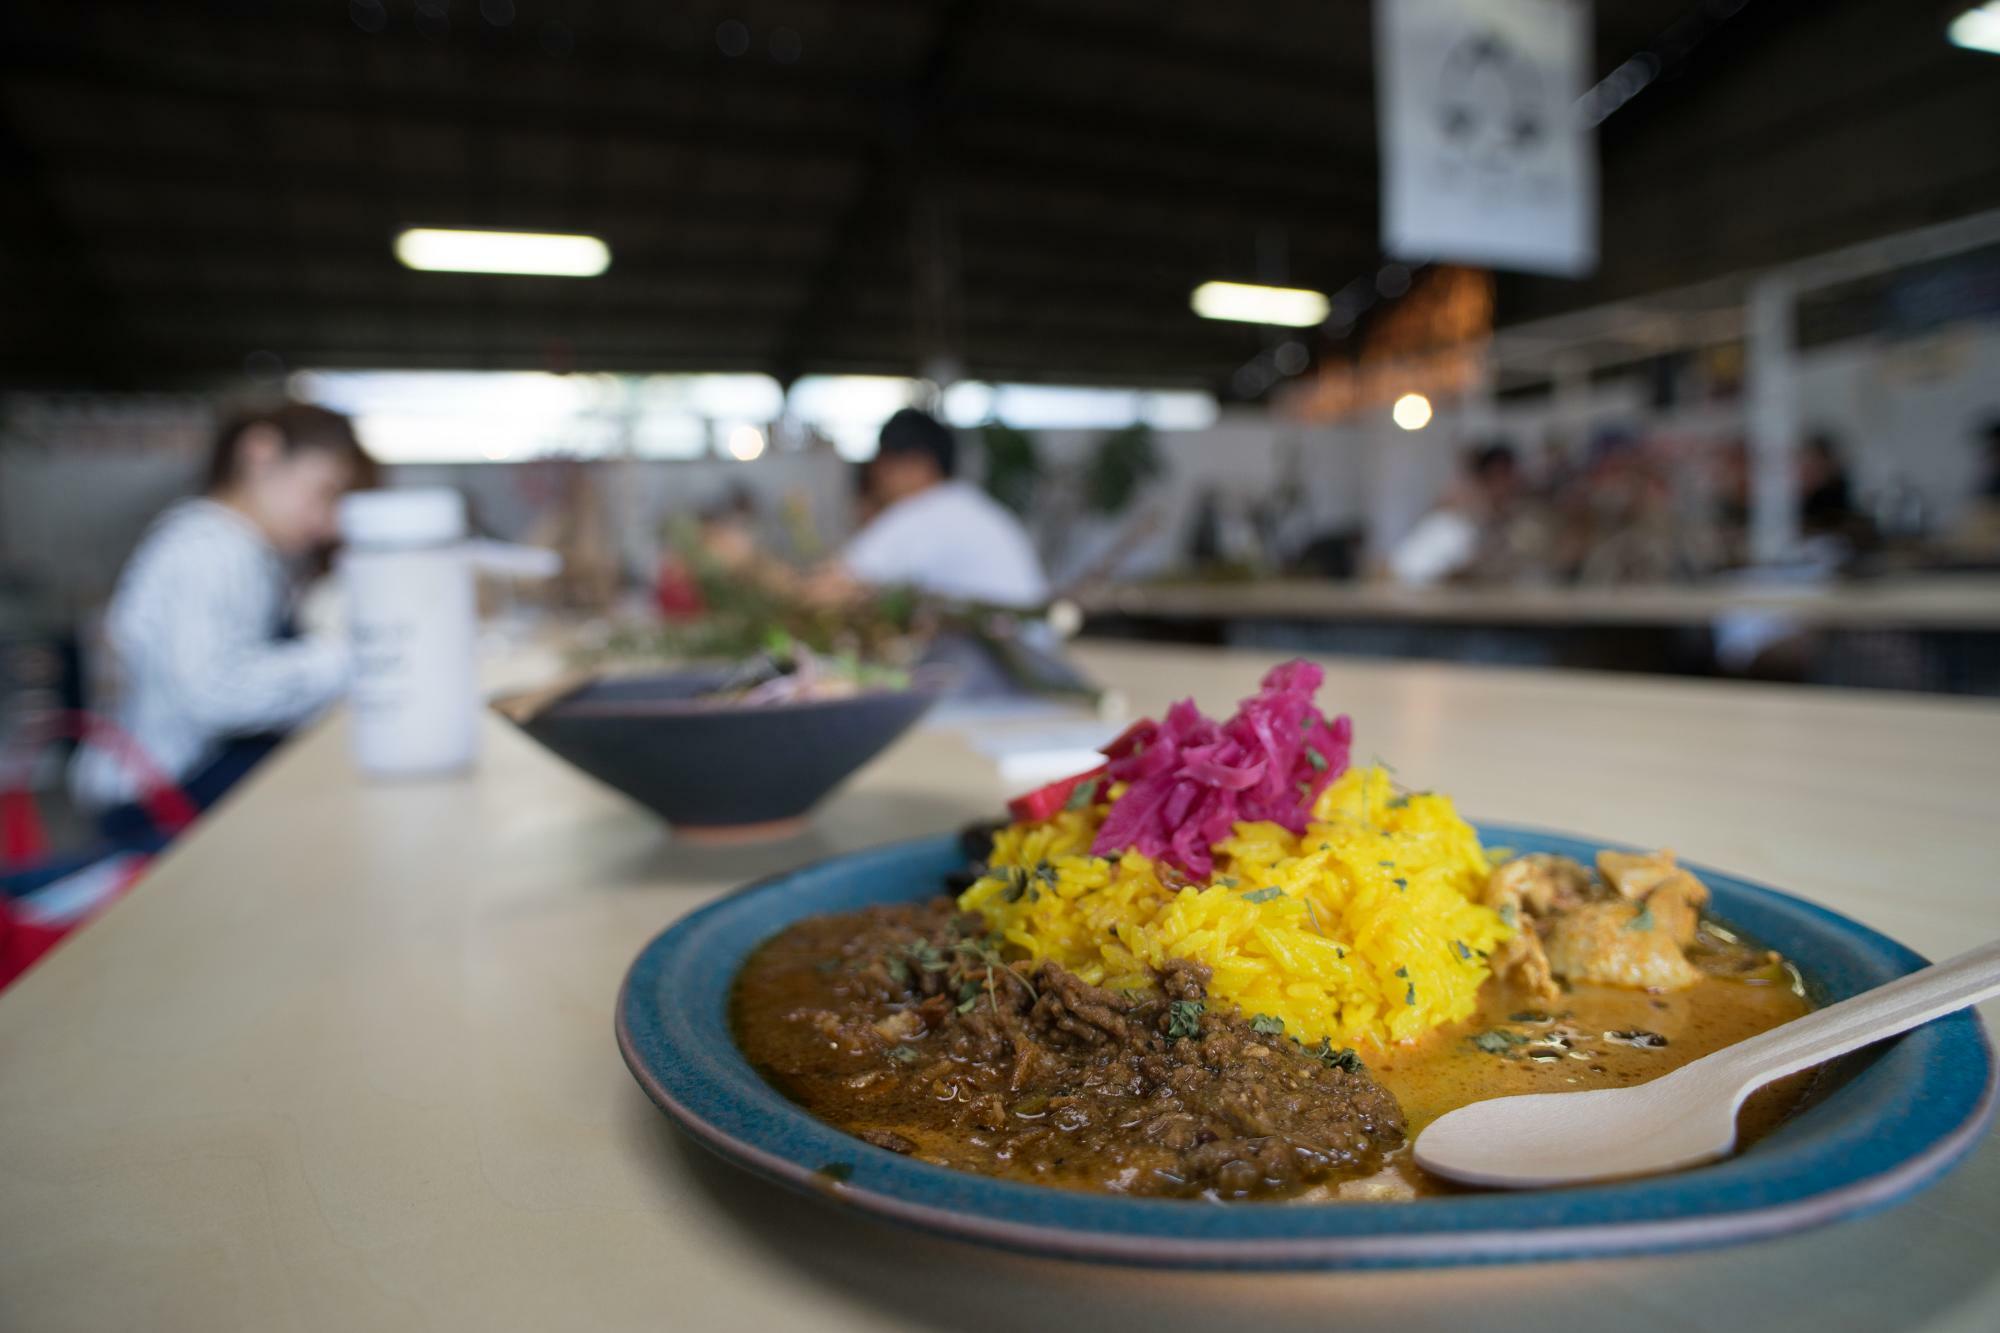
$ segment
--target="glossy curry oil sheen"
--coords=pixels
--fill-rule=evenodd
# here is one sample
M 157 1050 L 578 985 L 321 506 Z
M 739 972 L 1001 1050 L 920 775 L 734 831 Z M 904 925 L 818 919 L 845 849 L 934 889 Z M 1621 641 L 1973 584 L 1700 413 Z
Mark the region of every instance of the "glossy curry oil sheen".
M 1494 981 L 1487 984 L 1476 1017 L 1410 1044 L 1368 1056 L 1369 1070 L 1399 1101 L 1411 1141 L 1436 1118 L 1465 1104 L 1500 1096 L 1635 1085 L 1657 1078 L 1697 1059 L 1804 1015 L 1811 1007 L 1792 978 L 1781 972 L 1747 978 L 1707 975 L 1689 990 L 1657 994 L 1597 985 L 1575 985 L 1558 1005 L 1544 1005 Z M 1392 1155 L 1381 1174 L 1309 1195 L 1321 1198 L 1394 1199 L 1467 1192 L 1418 1168 L 1405 1147 Z M 1738 1116 L 1739 1150 L 1773 1130 L 1799 1106 L 1816 1075 L 1810 1071 L 1777 1081 L 1753 1094 Z
M 1457 1192 L 1414 1166 L 1407 1146 L 1426 1124 L 1459 1105 L 1501 1095 L 1639 1084 L 1807 1011 L 1793 976 L 1778 967 L 1746 973 L 1740 957 L 1724 959 L 1689 990 L 1661 994 L 1577 984 L 1551 1005 L 1495 981 L 1485 986 L 1477 1015 L 1406 1044 L 1365 1052 L 1365 1070 L 1331 1048 L 1311 1050 L 1220 1004 L 1211 1012 L 1197 967 L 1163 978 L 1162 994 L 1142 1000 L 1098 991 L 1049 966 L 1024 976 L 992 955 L 983 922 L 941 899 L 802 920 L 758 948 L 738 976 L 731 1019 L 740 1047 L 768 1081 L 819 1117 L 885 1150 L 959 1169 L 1069 1189 L 1218 1199 L 1391 1200 Z M 1799 1103 L 1808 1074 L 1761 1091 L 1742 1112 L 1743 1143 L 1771 1130 Z
M 1001 960 L 981 918 L 940 899 L 802 921 L 754 953 L 735 987 L 736 1032 L 746 1055 L 771 1082 L 819 1116 L 882 1149 L 935 1164 L 1074 1189 L 1152 1196 L 1239 1199 L 1282 1197 L 1317 1184 L 1375 1174 L 1406 1138 L 1396 1101 L 1361 1069 L 1352 1052 L 1306 1048 L 1224 1006 L 1209 1009 L 1206 965 L 1172 959 L 1149 989 L 1120 994 L 1090 986 L 1054 963 L 1017 970 Z

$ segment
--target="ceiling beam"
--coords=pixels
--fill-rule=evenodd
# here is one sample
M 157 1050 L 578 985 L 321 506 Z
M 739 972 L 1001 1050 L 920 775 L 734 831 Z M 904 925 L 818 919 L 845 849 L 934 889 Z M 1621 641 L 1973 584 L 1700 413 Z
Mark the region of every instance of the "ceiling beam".
M 771 79 L 772 106 L 731 96 L 744 90 L 743 76 L 728 67 L 683 77 L 653 70 L 638 101 L 589 80 L 533 78 L 528 71 L 449 65 L 438 76 L 386 83 L 363 72 L 298 67 L 273 56 L 262 73 L 152 54 L 145 58 L 30 40 L 0 45 L 0 67 L 16 86 L 73 87 L 93 102 L 138 96 L 260 112 L 321 113 L 393 127 L 480 124 L 488 128 L 542 134 L 557 126 L 574 135 L 799 162 L 852 159 L 897 138 L 909 111 L 899 86 L 873 81 Z M 1177 154 L 1193 148 L 1207 159 L 1183 170 L 1208 175 L 1247 162 L 1266 172 L 1308 165 L 1330 175 L 1373 170 L 1372 135 L 1356 137 L 1348 126 L 1368 108 L 1329 105 L 1323 123 L 1260 123 L 1253 135 L 1185 111 L 1135 111 L 1066 90 L 942 91 L 926 112 L 932 132 L 949 139 L 957 126 L 968 135 L 1013 135 L 1044 143 L 1172 144 Z
M 95 147 L 63 150 L 60 175 L 87 185 L 115 186 L 137 201 L 164 191 L 251 192 L 270 202 L 273 172 L 281 172 L 290 188 L 275 201 L 299 213 L 352 214 L 359 199 L 388 228 L 420 222 L 583 228 L 637 239 L 662 224 L 712 225 L 738 236 L 769 228 L 809 236 L 825 226 L 801 217 L 801 210 L 840 207 L 839 196 L 801 193 L 789 209 L 756 190 L 705 195 L 675 181 L 635 182 L 585 175 L 553 188 L 545 181 L 500 178 L 463 161 L 456 172 L 412 164 L 348 164 L 291 156 L 250 161 L 208 153 L 151 152 Z M 1057 230 L 1077 216 L 1098 216 L 1125 234 L 1161 229 L 1168 214 L 1173 232 L 1208 231 L 1246 246 L 1254 228 L 1277 222 L 1299 237 L 1330 233 L 1373 246 L 1375 225 L 1373 184 L 1286 184 L 1274 181 L 1208 179 L 1141 166 L 1044 162 L 1025 150 L 939 166 L 922 187 L 949 194 L 961 212 L 986 212 Z
M 7 254 L 0 275 L 0 305 L 32 314 L 35 327 L 33 356 L 65 361 L 117 360 L 127 343 L 115 296 L 90 267 L 90 257 L 53 192 L 49 163 L 20 133 L 6 98 L 0 98 L 0 223 L 0 244 Z
M 1288 23 L 1265 24 L 1252 17 L 1245 22 L 1218 24 L 1198 37 L 1188 37 L 1126 16 L 1115 16 L 1058 0 L 1012 0 L 1004 11 L 1006 27 L 1054 49 L 1084 50 L 1103 55 L 1151 61 L 1181 75 L 1206 79 L 1223 76 L 1257 87 L 1280 87 L 1316 97 L 1355 89 L 1364 102 L 1373 99 L 1372 28 L 1365 6 L 1321 0 L 1309 10 L 1341 22 L 1351 37 L 1346 46 L 1354 58 L 1340 65 L 1302 49 Z M 1243 40 L 1244 36 L 1274 31 L 1275 41 Z
M 1001 225 L 973 227 L 969 218 L 961 223 L 962 272 L 967 282 L 1056 282 L 1103 291 L 1188 290 L 1202 279 L 1255 276 L 1218 263 L 1215 249 L 1168 238 L 1094 229 L 1026 233 Z M 164 220 L 91 221 L 75 228 L 80 243 L 107 269 L 145 259 L 190 269 L 203 264 L 276 263 L 291 255 L 283 234 L 253 220 L 234 219 L 214 224 Z M 789 280 L 811 265 L 810 252 L 779 258 L 750 244 L 731 250 L 714 249 L 678 233 L 657 246 L 618 248 L 605 288 L 629 276 L 652 278 L 710 275 L 745 281 Z M 383 232 L 346 230 L 303 233 L 312 242 L 308 262 L 315 272 L 366 279 L 411 276 L 394 264 Z M 1346 245 L 1293 246 L 1307 254 L 1293 269 L 1340 270 L 1373 257 L 1369 239 L 1358 238 Z M 857 258 L 856 270 L 869 283 L 897 283 L 908 279 L 908 256 L 892 247 Z
M 416 342 L 443 330 L 540 325 L 557 332 L 584 328 L 604 335 L 652 337 L 671 329 L 778 340 L 791 306 L 782 300 L 748 308 L 733 292 L 706 292 L 646 302 L 493 302 L 477 286 L 460 285 L 413 300 L 394 293 L 372 296 L 284 286 L 237 288 L 193 281 L 148 289 L 151 299 L 131 301 L 124 317 L 135 334 L 153 340 L 208 330 L 231 331 L 246 341 L 245 353 L 263 336 L 295 336 L 315 325 L 405 327 Z M 1146 305 L 1099 300 L 1086 291 L 1027 293 L 996 289 L 969 294 L 961 316 L 968 332 L 1010 330 L 1057 339 L 1114 336 L 1137 343 L 1217 349 L 1256 343 L 1246 327 L 1199 320 L 1169 293 Z M 897 300 L 845 304 L 830 314 L 829 330 L 845 337 L 903 329 L 907 322 Z
M 821 260 L 784 332 L 774 370 L 783 383 L 801 373 L 814 347 L 836 315 L 857 252 L 873 249 L 873 234 L 879 227 L 884 236 L 914 239 L 915 218 L 901 205 L 890 202 L 906 193 L 899 179 L 914 175 L 935 131 L 936 110 L 948 93 L 961 52 L 960 45 L 978 18 L 978 0 L 948 0 L 937 8 L 930 46 L 891 116 L 892 138 L 871 150 L 854 193 L 839 216 Z

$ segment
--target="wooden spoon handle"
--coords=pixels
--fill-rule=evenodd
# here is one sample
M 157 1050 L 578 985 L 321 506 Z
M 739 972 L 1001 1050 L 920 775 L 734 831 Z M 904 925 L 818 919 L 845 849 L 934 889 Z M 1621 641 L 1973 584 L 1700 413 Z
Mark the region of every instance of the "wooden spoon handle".
M 1792 1021 L 1686 1066 L 1690 1075 L 1702 1067 L 1702 1078 L 1727 1079 L 1742 1095 L 1773 1080 L 1910 1029 L 2000 993 L 2000 941 L 1996 941 Z

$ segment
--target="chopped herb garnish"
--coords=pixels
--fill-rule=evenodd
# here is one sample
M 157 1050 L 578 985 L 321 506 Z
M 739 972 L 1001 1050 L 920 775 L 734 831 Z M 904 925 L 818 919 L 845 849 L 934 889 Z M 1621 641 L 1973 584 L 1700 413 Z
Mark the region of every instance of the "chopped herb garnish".
M 1284 896 L 1283 891 L 1275 886 L 1269 886 L 1246 892 L 1240 895 L 1247 903 L 1262 903 Z
M 1035 878 L 1051 888 L 1055 887 L 1059 878 L 1057 870 L 1045 860 L 1037 863 L 1033 873 Z
M 1327 758 L 1316 748 L 1308 746 L 1303 753 L 1316 772 L 1325 772 L 1330 766 Z
M 901 958 L 891 958 L 887 964 L 887 972 L 893 983 L 899 986 L 906 986 L 909 982 L 911 974 L 907 963 Z
M 1521 1035 L 1498 1028 L 1476 1034 L 1471 1040 L 1478 1049 L 1491 1054 L 1505 1054 L 1512 1046 L 1526 1044 L 1529 1039 Z
M 1253 1031 L 1264 1035 L 1281 1036 L 1284 1032 L 1284 1023 L 1282 1019 L 1267 1014 L 1257 1014 L 1252 1019 L 1251 1026 Z
M 1655 922 L 1649 901 L 1641 909 L 1625 926 L 1625 930 L 1638 931 L 1646 931 L 1651 930 Z
M 1318 920 L 1312 900 L 1308 897 L 1302 900 L 1306 909 L 1309 918 L 1315 931 L 1325 937 L 1325 931 Z
M 1200 1019 L 1206 1005 L 1200 1000 L 1176 1000 L 1170 1002 L 1168 1033 L 1170 1039 L 1190 1038 L 1199 1037 L 1201 1029 Z
M 1007 886 L 1002 895 L 1004 901 L 1010 903 L 1019 901 L 1028 888 L 1028 872 L 1017 865 L 1006 869 Z
M 1236 888 L 1239 882 L 1235 877 L 1229 876 L 1220 876 L 1215 879 L 1214 883 L 1222 887 L 1229 888 Z
M 1399 891 L 1406 891 L 1408 886 L 1408 882 L 1407 878 L 1401 877 L 1395 877 L 1392 882 L 1394 883 Z
M 1329 1037 L 1322 1037 L 1320 1045 L 1308 1051 L 1328 1068 L 1344 1070 L 1351 1073 L 1361 1071 L 1362 1065 L 1359 1056 L 1352 1048 L 1333 1049 Z
M 1668 1039 L 1662 1035 L 1642 1029 L 1608 1031 L 1603 1034 L 1604 1040 L 1613 1044 L 1629 1046 L 1649 1050 L 1662 1049 L 1669 1045 Z
M 1088 809 L 1098 801 L 1104 778 L 1098 777 L 1079 783 L 1070 793 L 1065 803 L 1065 811 L 1078 811 Z
M 984 965 L 984 982 L 967 982 L 984 990 L 994 1013 L 999 1011 L 995 978 L 1003 972 L 1021 984 L 1032 999 L 1039 1000 L 1039 995 L 1034 986 L 1024 975 L 1008 966 L 999 954 L 1000 937 L 993 935 L 979 942 L 961 940 L 952 946 L 952 951 L 964 957 L 969 957 Z M 967 1012 L 971 1006 L 962 987 L 959 1012 Z M 976 992 L 972 998 L 976 1001 Z
M 1452 943 L 1454 949 L 1460 959 L 1468 961 L 1472 958 L 1473 954 L 1469 947 L 1460 940 L 1454 939 Z
M 890 1058 L 900 1063 L 913 1063 L 921 1058 L 921 1052 L 905 1043 L 891 1048 L 888 1053 Z
M 1414 1006 L 1416 1002 L 1414 983 L 1410 982 L 1407 988 L 1405 1002 L 1407 1006 Z
M 1406 966 L 1399 966 L 1393 974 L 1399 978 L 1407 978 L 1409 974 Z
M 948 965 L 946 958 L 928 939 L 921 939 L 905 949 L 909 960 L 924 971 L 943 971 Z
M 1509 1015 L 1509 1021 L 1519 1023 L 1547 1024 L 1553 1021 L 1551 1015 L 1541 1011 L 1526 1010 L 1513 1013 Z

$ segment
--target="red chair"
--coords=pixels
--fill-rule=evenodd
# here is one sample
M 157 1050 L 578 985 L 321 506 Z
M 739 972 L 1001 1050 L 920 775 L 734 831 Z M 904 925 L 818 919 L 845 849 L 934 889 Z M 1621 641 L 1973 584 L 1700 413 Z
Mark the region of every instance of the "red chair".
M 57 741 L 68 739 L 112 753 L 137 781 L 140 803 L 165 842 L 192 824 L 199 812 L 193 800 L 162 772 L 127 733 L 105 719 L 81 712 L 61 712 L 33 717 L 14 746 L 0 761 L 0 991 L 4 989 L 62 940 L 135 885 L 155 853 L 103 845 L 68 853 L 53 853 L 46 826 L 34 797 L 31 781 L 36 759 Z

